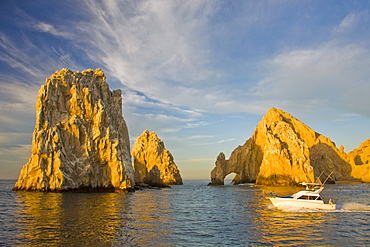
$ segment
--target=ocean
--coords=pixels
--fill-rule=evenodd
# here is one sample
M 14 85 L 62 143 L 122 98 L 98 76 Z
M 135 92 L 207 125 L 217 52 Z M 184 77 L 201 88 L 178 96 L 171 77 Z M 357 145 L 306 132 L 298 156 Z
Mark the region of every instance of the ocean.
M 370 184 L 348 184 L 326 185 L 322 195 L 326 199 L 332 198 L 339 208 L 334 211 L 298 210 L 290 209 L 283 211 L 275 209 L 266 198 L 271 193 L 290 195 L 300 189 L 293 187 L 257 187 L 246 185 L 206 186 L 209 180 L 184 180 L 184 185 L 161 189 L 149 189 L 128 193 L 52 193 L 11 191 L 15 181 L 0 180 L 0 246 L 370 246 Z

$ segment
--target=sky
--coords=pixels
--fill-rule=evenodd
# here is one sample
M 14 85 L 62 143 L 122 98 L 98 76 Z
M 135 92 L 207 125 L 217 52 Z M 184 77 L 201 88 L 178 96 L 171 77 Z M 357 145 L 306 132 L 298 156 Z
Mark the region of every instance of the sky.
M 0 0 L 0 179 L 17 179 L 22 166 L 28 161 L 31 153 L 32 134 L 35 124 L 35 104 L 38 90 L 55 71 L 65 68 L 75 71 L 100 68 L 105 72 L 111 90 L 122 89 L 123 115 L 128 126 L 131 143 L 146 129 L 156 132 L 172 155 L 184 179 L 208 179 L 219 152 L 224 152 L 227 158 L 236 147 L 245 143 L 269 108 L 276 107 L 289 113 L 313 129 L 334 141 L 338 147 L 343 144 L 346 152 L 353 150 L 370 137 L 370 1 L 346 0 L 233 0 L 193 0 L 104 1 L 82 0 L 78 1 L 40 0 Z

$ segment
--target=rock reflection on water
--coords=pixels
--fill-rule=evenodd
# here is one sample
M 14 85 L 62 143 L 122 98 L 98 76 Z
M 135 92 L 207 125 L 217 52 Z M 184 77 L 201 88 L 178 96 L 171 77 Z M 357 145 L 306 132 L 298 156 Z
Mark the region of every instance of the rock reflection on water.
M 170 198 L 170 195 L 166 195 L 170 189 L 155 190 L 157 191 L 149 190 L 138 191 L 130 195 L 130 207 L 129 216 L 132 221 L 128 230 L 133 238 L 133 242 L 139 246 L 151 246 L 154 242 L 158 246 L 171 246 L 172 244 L 169 239 L 172 233 L 171 226 L 170 208 L 168 199 Z
M 16 207 L 15 216 L 17 220 L 17 233 L 16 237 L 18 245 L 46 246 L 44 245 L 87 246 L 147 246 L 154 243 L 164 246 L 171 246 L 167 236 L 171 233 L 169 222 L 169 204 L 166 196 L 161 197 L 161 194 L 166 193 L 166 189 L 155 191 L 151 190 L 139 191 L 132 194 L 128 193 L 52 193 L 30 192 L 16 192 L 15 203 Z M 162 199 L 158 201 L 158 196 Z
M 91 194 L 59 193 L 17 192 L 15 200 L 16 207 L 15 216 L 17 220 L 17 227 L 18 233 L 16 237 L 19 244 L 25 244 L 34 246 L 57 245 L 62 245 L 71 246 L 75 245 L 82 246 L 102 246 L 117 243 L 122 244 L 129 243 L 133 238 L 124 230 L 129 221 L 124 212 L 127 205 L 127 195 L 122 193 L 95 193 Z

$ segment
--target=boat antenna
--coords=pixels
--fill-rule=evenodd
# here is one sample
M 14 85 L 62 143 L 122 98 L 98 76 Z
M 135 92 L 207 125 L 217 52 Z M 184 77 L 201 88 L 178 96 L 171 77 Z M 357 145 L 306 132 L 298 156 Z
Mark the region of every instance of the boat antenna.
M 326 179 L 323 184 L 325 184 L 330 177 L 333 173 L 334 172 L 331 172 Z

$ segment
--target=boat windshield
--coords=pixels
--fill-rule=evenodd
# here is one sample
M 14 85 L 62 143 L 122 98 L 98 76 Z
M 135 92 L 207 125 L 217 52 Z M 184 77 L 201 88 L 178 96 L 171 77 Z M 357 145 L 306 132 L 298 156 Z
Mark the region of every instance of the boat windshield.
M 315 196 L 307 195 L 303 195 L 298 198 L 296 199 L 307 200 L 324 200 L 320 197 L 322 196 Z

